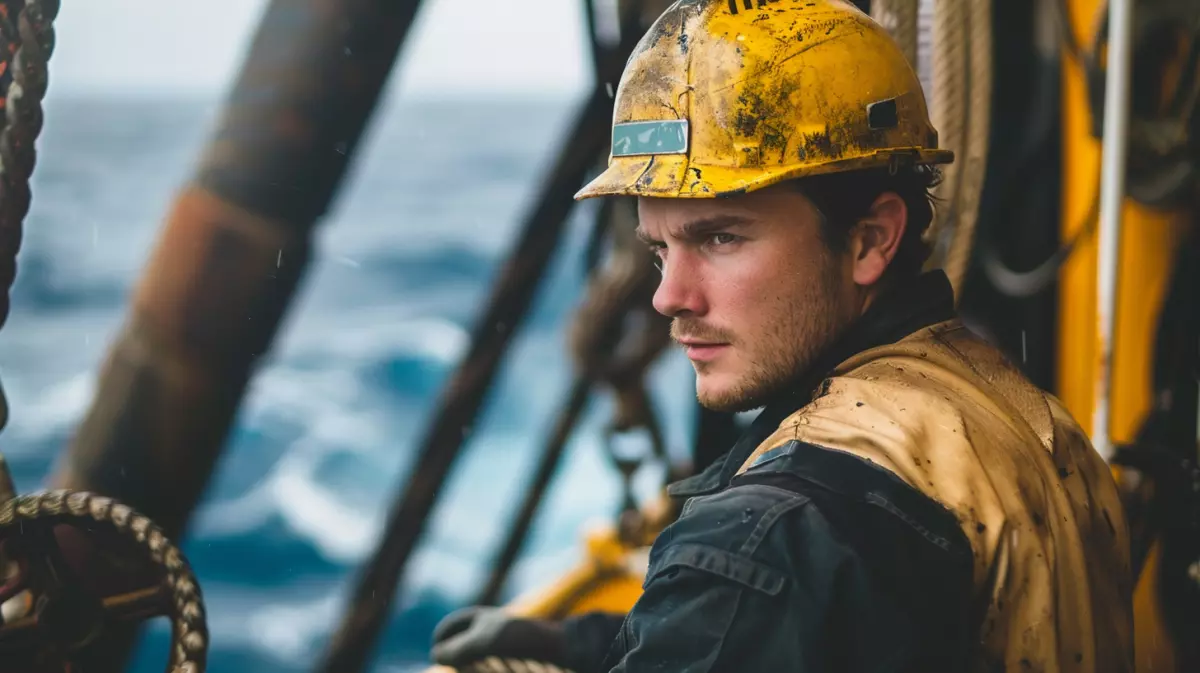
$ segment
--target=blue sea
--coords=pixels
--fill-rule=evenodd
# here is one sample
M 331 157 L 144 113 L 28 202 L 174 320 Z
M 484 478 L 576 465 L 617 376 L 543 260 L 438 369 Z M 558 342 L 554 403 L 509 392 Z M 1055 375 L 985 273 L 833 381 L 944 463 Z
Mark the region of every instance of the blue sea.
M 183 545 L 199 576 L 208 604 L 212 642 L 209 670 L 224 673 L 311 671 L 340 616 L 358 569 L 374 549 L 387 509 L 401 487 L 440 389 L 467 347 L 471 327 L 543 177 L 563 141 L 576 102 L 567 100 L 399 100 L 380 107 L 333 209 L 319 229 L 317 254 L 271 353 L 258 371 L 213 480 Z M 219 99 L 77 97 L 51 92 L 10 318 L 0 337 L 0 372 L 13 415 L 0 440 L 21 492 L 40 489 L 91 401 L 100 364 L 126 312 L 126 303 L 172 199 L 191 173 L 219 112 Z M 592 205 L 577 207 L 565 241 L 435 511 L 409 568 L 372 671 L 421 671 L 435 622 L 478 592 L 572 375 L 563 332 L 585 287 L 584 257 Z M 599 436 L 612 405 L 598 396 L 574 439 L 510 586 L 517 591 L 542 586 L 580 560 L 580 537 L 589 524 L 611 520 L 619 502 L 619 478 L 601 451 Z M 672 352 L 653 370 L 653 392 L 674 455 L 685 456 L 691 440 L 693 374 L 685 359 Z M 160 619 L 143 640 L 133 671 L 162 671 L 170 635 Z M 651 494 L 664 472 L 652 466 L 637 475 L 638 493 Z

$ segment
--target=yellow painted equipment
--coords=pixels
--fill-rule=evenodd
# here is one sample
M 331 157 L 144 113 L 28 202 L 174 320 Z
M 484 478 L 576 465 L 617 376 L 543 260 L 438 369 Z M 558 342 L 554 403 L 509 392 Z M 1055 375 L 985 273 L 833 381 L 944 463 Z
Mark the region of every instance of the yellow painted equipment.
M 1125 201 L 1121 236 L 1110 398 L 1112 439 L 1116 444 L 1130 442 L 1151 406 L 1151 374 L 1157 325 L 1180 244 L 1195 222 L 1195 214 L 1185 207 L 1166 209 L 1148 207 L 1130 198 Z M 1097 311 L 1097 237 L 1084 234 L 1061 269 L 1058 332 L 1058 395 L 1086 429 L 1094 408 L 1098 368 Z M 1101 143 L 1093 134 L 1093 109 L 1088 94 L 1084 65 L 1067 49 L 1063 59 L 1063 155 L 1062 240 L 1069 240 L 1094 223 L 1099 186 Z M 1171 638 L 1166 632 L 1158 594 L 1159 554 L 1151 549 L 1135 592 L 1135 647 L 1138 672 L 1181 670 Z M 1105 5 L 1101 0 L 1068 0 L 1071 29 L 1083 45 L 1091 41 Z

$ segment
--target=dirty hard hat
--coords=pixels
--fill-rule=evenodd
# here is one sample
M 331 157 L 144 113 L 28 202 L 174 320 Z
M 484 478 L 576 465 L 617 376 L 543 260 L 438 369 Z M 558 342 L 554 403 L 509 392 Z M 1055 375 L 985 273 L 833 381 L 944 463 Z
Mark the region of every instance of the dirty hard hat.
M 938 135 L 931 123 L 920 81 L 898 46 L 884 29 L 848 2 L 837 0 L 678 0 L 657 20 L 632 53 L 616 93 L 611 153 L 608 168 L 576 195 L 577 199 L 615 195 L 679 198 L 710 198 L 754 191 L 788 179 L 862 169 L 953 162 L 953 152 L 938 149 Z

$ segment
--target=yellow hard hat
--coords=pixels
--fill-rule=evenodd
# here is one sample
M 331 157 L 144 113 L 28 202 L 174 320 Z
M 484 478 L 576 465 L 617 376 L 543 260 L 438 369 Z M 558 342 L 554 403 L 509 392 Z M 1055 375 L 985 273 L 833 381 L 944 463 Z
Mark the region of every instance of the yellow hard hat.
M 631 55 L 616 94 L 611 154 L 608 168 L 576 195 L 577 199 L 613 195 L 690 198 L 727 196 L 759 189 L 785 180 L 819 174 L 904 164 L 952 163 L 953 152 L 938 149 L 938 136 L 930 121 L 920 81 L 901 50 L 884 29 L 850 3 L 839 0 L 678 0 L 655 22 Z

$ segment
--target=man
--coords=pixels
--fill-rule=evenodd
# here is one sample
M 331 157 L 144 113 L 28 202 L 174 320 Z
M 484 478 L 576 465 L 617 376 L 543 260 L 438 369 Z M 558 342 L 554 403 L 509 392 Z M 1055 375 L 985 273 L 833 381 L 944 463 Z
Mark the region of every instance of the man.
M 617 94 L 612 155 L 608 169 L 578 196 L 637 196 L 641 235 L 658 254 L 663 278 L 653 301 L 695 367 L 698 400 L 713 410 L 763 409 L 744 437 L 709 469 L 670 488 L 686 505 L 652 547 L 643 596 L 625 618 L 593 614 L 556 623 L 510 618 L 496 610 L 469 610 L 446 619 L 435 635 L 434 660 L 459 667 L 489 655 L 543 660 L 585 673 L 843 671 L 1132 671 L 1131 588 L 1126 526 L 1111 474 L 1067 411 L 955 318 L 951 287 L 941 272 L 920 274 L 928 252 L 921 237 L 933 214 L 927 191 L 952 154 L 938 148 L 919 81 L 892 40 L 863 14 L 842 0 L 772 1 L 680 0 L 657 21 L 632 55 Z

